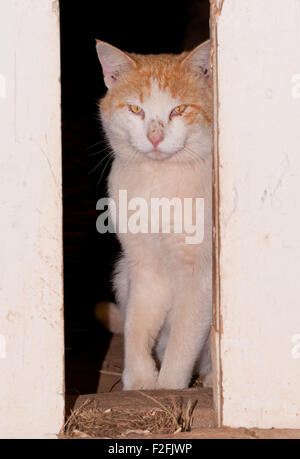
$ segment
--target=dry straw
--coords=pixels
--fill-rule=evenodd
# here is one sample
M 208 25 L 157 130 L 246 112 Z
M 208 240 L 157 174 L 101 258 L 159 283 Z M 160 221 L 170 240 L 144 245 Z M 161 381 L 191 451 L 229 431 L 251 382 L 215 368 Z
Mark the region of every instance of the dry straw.
M 123 438 L 129 435 L 142 437 L 151 434 L 175 434 L 179 432 L 190 431 L 193 420 L 192 414 L 197 402 L 192 403 L 190 399 L 185 404 L 181 398 L 169 397 L 161 401 L 143 392 L 137 391 L 143 396 L 151 400 L 156 406 L 150 409 L 130 408 L 120 407 L 116 408 L 104 409 L 100 407 L 96 400 L 87 400 L 77 409 L 72 412 L 63 429 L 60 435 L 61 438 Z

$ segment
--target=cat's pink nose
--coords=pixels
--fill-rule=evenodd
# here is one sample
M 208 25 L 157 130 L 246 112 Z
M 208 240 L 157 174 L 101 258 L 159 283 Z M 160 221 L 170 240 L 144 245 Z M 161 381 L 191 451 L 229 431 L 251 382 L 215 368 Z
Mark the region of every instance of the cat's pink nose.
M 164 139 L 164 125 L 162 121 L 152 119 L 154 120 L 151 120 L 148 127 L 148 131 L 147 135 L 148 139 L 153 145 L 156 148 L 160 142 Z
M 147 137 L 149 137 L 148 138 L 155 148 L 158 146 L 158 145 L 164 138 L 163 134 L 158 132 L 150 132 Z

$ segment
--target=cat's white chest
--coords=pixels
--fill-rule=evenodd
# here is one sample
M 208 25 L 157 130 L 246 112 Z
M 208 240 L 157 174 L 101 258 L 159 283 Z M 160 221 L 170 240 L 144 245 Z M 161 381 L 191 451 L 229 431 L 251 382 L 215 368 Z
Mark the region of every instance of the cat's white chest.
M 147 202 L 153 198 L 165 198 L 172 199 L 176 197 L 180 199 L 202 197 L 210 200 L 211 181 L 210 164 L 201 167 L 201 164 L 197 165 L 188 165 L 172 162 L 151 160 L 151 161 L 137 163 L 124 168 L 121 162 L 115 161 L 113 165 L 109 179 L 109 189 L 110 197 L 118 202 L 119 190 L 126 190 L 128 199 L 137 198 L 144 198 Z

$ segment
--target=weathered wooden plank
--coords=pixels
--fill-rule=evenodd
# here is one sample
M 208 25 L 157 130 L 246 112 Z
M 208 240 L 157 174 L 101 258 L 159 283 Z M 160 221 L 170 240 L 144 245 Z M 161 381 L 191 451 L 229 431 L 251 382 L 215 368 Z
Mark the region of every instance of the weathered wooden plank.
M 217 406 L 220 423 L 231 427 L 300 428 L 300 354 L 296 349 L 300 326 L 299 290 L 300 250 L 299 186 L 300 178 L 300 103 L 299 94 L 300 52 L 300 2 L 296 0 L 250 0 L 212 1 L 213 13 L 215 80 L 215 150 L 217 213 L 217 269 L 216 274 L 217 292 L 215 312 L 215 367 L 217 371 Z
M 63 334 L 62 229 L 61 157 L 60 126 L 60 57 L 58 1 L 48 0 L 1 0 L 0 5 L 0 42 L 2 90 L 0 100 L 0 213 L 1 264 L 0 269 L 0 344 L 2 348 L 0 352 L 0 436 L 12 438 L 53 437 L 58 433 L 63 423 L 64 409 L 63 365 L 64 345 Z

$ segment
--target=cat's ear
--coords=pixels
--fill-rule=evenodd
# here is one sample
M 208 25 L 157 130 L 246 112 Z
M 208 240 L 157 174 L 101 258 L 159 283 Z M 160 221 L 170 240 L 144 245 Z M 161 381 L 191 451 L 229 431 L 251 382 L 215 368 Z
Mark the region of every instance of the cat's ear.
M 211 73 L 210 66 L 210 40 L 208 40 L 199 45 L 186 56 L 183 61 L 181 65 L 189 65 L 192 69 L 199 70 L 203 73 L 205 77 L 210 77 Z
M 96 46 L 98 57 L 100 61 L 102 67 L 104 78 L 104 82 L 108 89 L 112 87 L 116 80 L 119 78 L 120 74 L 127 70 L 132 66 L 136 66 L 134 60 L 130 58 L 127 54 L 115 47 L 107 43 L 102 41 L 96 40 Z

